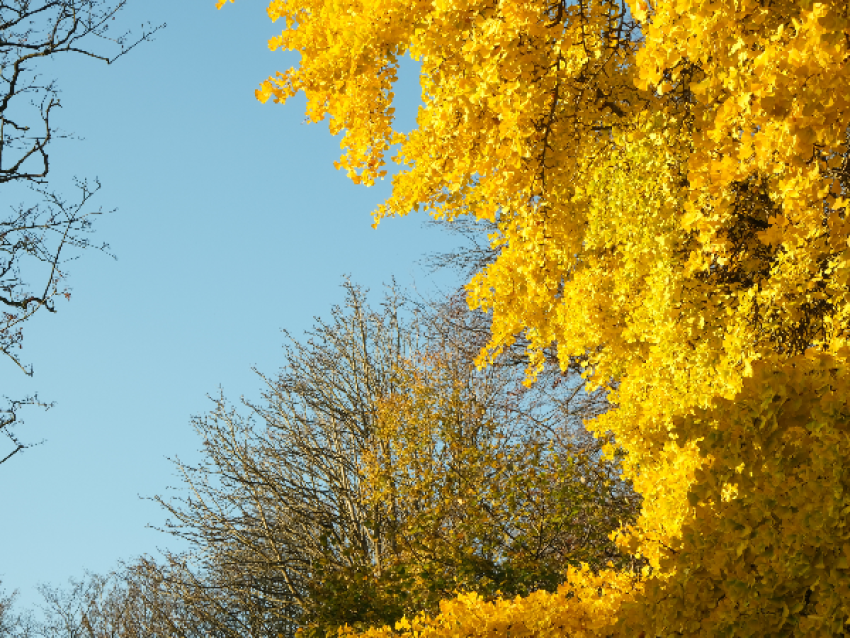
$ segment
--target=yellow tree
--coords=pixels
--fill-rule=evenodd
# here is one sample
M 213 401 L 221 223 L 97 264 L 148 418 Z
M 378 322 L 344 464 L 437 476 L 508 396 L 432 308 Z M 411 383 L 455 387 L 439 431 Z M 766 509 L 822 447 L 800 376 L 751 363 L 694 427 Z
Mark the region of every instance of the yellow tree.
M 508 368 L 477 371 L 465 354 L 443 346 L 421 351 L 397 373 L 396 390 L 377 403 L 377 429 L 382 443 L 366 455 L 364 484 L 375 507 L 393 512 L 392 543 L 396 553 L 383 567 L 410 588 L 404 610 L 407 614 L 436 609 L 440 600 L 458 589 L 492 598 L 496 595 L 514 596 L 540 590 L 554 591 L 563 581 L 568 565 L 590 564 L 597 569 L 611 563 L 630 563 L 608 539 L 612 531 L 633 517 L 639 506 L 632 491 L 620 479 L 618 465 L 601 457 L 599 443 L 574 422 L 581 420 L 580 410 L 567 417 L 553 398 L 524 390 Z
M 850 118 L 850 18 L 846 0 L 578 0 L 272 0 L 267 12 L 285 26 L 269 46 L 300 52 L 300 65 L 263 82 L 257 97 L 282 102 L 303 90 L 310 120 L 329 118 L 332 134 L 342 133 L 340 168 L 364 185 L 384 176 L 389 152 L 400 166 L 391 197 L 375 212 L 375 220 L 420 209 L 446 219 L 466 214 L 495 223 L 491 246 L 497 257 L 468 286 L 470 304 L 493 312 L 492 339 L 480 362 L 492 360 L 520 334 L 528 340 L 532 380 L 544 348 L 555 345 L 563 366 L 580 358 L 593 385 L 608 385 L 617 408 L 590 425 L 598 432 L 611 431 L 627 454 L 626 473 L 645 500 L 641 519 L 621 536 L 624 546 L 650 561 L 641 595 L 620 614 L 620 629 L 654 634 L 839 635 L 850 615 L 847 472 L 848 414 L 844 386 L 850 285 L 848 129 Z M 404 54 L 421 62 L 422 104 L 415 129 L 405 136 L 393 129 L 393 85 Z

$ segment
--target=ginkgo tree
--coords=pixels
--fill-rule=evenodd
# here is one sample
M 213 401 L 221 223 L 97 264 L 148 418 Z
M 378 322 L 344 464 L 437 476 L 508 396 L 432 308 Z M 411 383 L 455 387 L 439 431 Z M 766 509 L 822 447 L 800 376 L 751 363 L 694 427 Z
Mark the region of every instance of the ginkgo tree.
M 342 135 L 339 167 L 366 186 L 386 175 L 389 156 L 398 164 L 391 197 L 375 211 L 375 221 L 421 209 L 445 220 L 469 215 L 495 224 L 489 243 L 496 257 L 467 284 L 469 304 L 492 313 L 492 338 L 479 363 L 491 362 L 519 336 L 528 341 L 531 383 L 546 348 L 556 347 L 563 366 L 582 361 L 590 384 L 608 388 L 617 407 L 588 425 L 598 432 L 611 431 L 626 454 L 625 471 L 644 498 L 641 518 L 619 536 L 622 546 L 650 562 L 642 574 L 633 574 L 633 598 L 602 594 L 603 614 L 584 628 L 589 633 L 636 635 L 839 635 L 850 618 L 850 578 L 847 373 L 850 254 L 848 132 L 850 113 L 850 10 L 845 0 L 754 0 L 272 0 L 267 13 L 284 27 L 269 47 L 300 52 L 298 65 L 263 82 L 256 96 L 282 103 L 303 91 L 310 121 L 329 120 L 331 133 Z M 421 102 L 416 129 L 406 134 L 393 129 L 394 85 L 405 54 L 420 62 Z M 436 619 L 429 632 L 453 626 Z M 623 573 L 610 573 L 610 582 L 622 583 Z

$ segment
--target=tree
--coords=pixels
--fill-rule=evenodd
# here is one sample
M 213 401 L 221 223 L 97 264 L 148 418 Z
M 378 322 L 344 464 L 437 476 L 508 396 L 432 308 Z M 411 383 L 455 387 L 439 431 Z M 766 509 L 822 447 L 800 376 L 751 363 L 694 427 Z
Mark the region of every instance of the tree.
M 4 638 L 34 638 L 35 621 L 31 612 L 20 612 L 15 608 L 17 602 L 18 592 L 15 590 L 8 594 L 2 587 L 2 582 L 0 582 L 0 635 Z
M 609 607 L 599 635 L 841 635 L 850 616 L 844 550 L 847 507 L 844 381 L 848 352 L 848 213 L 850 102 L 850 25 L 847 2 L 799 0 L 572 2 L 542 0 L 414 2 L 390 0 L 272 0 L 268 15 L 285 26 L 269 46 L 300 52 L 298 65 L 263 82 L 257 97 L 282 102 L 303 90 L 310 120 L 330 119 L 331 133 L 343 133 L 340 163 L 354 181 L 367 184 L 385 175 L 385 156 L 395 146 L 401 170 L 393 179 L 393 196 L 375 212 L 375 219 L 422 209 L 449 220 L 466 215 L 497 225 L 489 244 L 496 257 L 467 286 L 470 305 L 492 312 L 492 335 L 480 361 L 493 361 L 520 336 L 528 341 L 530 382 L 553 345 L 564 367 L 582 358 L 593 386 L 607 388 L 616 407 L 589 425 L 596 432 L 612 432 L 625 453 L 623 469 L 643 498 L 642 515 L 624 537 L 624 548 L 649 560 L 635 604 Z M 401 55 L 421 61 L 422 102 L 416 128 L 407 135 L 393 130 L 393 88 Z M 827 509 L 816 515 L 808 504 L 825 500 Z
M 204 444 L 205 461 L 197 466 L 178 464 L 189 496 L 175 500 L 158 499 L 175 519 L 170 530 L 193 544 L 190 555 L 169 555 L 171 577 L 163 579 L 179 599 L 200 609 L 194 613 L 227 635 L 291 634 L 297 626 L 324 633 L 345 624 L 392 624 L 404 616 L 437 609 L 440 600 L 459 588 L 490 597 L 556 589 L 568 564 L 590 563 L 596 568 L 624 560 L 607 535 L 632 517 L 639 504 L 614 463 L 601 459 L 600 443 L 583 433 L 581 418 L 599 405 L 563 376 L 560 387 L 524 388 L 522 369 L 508 366 L 477 370 L 468 347 L 455 348 L 444 315 L 406 315 L 400 299 L 391 292 L 378 312 L 367 307 L 363 291 L 347 283 L 346 309 L 335 308 L 330 322 L 318 322 L 305 343 L 291 338 L 280 375 L 266 380 L 265 404 L 246 404 L 252 417 L 246 417 L 219 397 L 211 414 L 194 422 Z
M 179 635 L 188 638 L 216 635 L 206 632 L 197 618 L 187 616 L 185 609 L 167 598 L 154 570 L 149 568 L 149 561 L 143 558 L 133 564 L 121 567 L 106 574 L 87 573 L 80 579 L 70 579 L 65 587 L 43 585 L 38 588 L 44 602 L 39 607 L 39 613 L 29 613 L 10 617 L 8 623 L 0 625 L 0 636 L 11 638 L 172 638 Z
M 0 635 L 6 635 L 11 634 L 12 626 L 14 622 L 12 618 L 12 609 L 16 596 L 15 592 L 8 594 L 0 588 Z
M 46 60 L 68 54 L 79 55 L 111 64 L 141 42 L 148 40 L 160 27 L 144 27 L 140 36 L 132 38 L 130 33 L 116 34 L 112 22 L 126 5 L 126 0 L 111 3 L 103 0 L 13 0 L 0 2 L 0 184 L 8 194 L 6 202 L 19 198 L 21 202 L 0 218 L 0 303 L 4 308 L 0 324 L 0 352 L 28 376 L 33 372 L 19 357 L 25 323 L 39 310 L 56 311 L 55 300 L 63 296 L 70 299 L 65 266 L 70 251 L 92 248 L 106 252 L 108 246 L 91 242 L 92 221 L 104 210 L 91 208 L 90 201 L 100 187 L 99 182 L 77 181 L 77 196 L 70 199 L 50 187 L 48 180 L 50 169 L 50 150 L 54 141 L 67 136 L 55 124 L 56 113 L 61 106 L 58 84 L 43 78 L 38 69 Z M 21 406 L 41 403 L 34 397 L 9 399 L 0 414 L 0 430 L 12 443 L 12 451 L 0 459 L 0 465 L 26 447 L 13 431 Z
M 505 386 L 505 369 L 489 377 L 475 369 L 470 359 L 451 351 L 421 353 L 413 366 L 401 376 L 400 390 L 378 404 L 378 429 L 384 443 L 368 456 L 366 483 L 371 489 L 370 502 L 381 504 L 394 513 L 392 535 L 398 556 L 383 569 L 400 568 L 410 604 L 403 610 L 406 616 L 438 609 L 439 600 L 458 590 L 474 591 L 486 597 L 525 595 L 538 590 L 554 591 L 563 579 L 566 565 L 589 564 L 595 569 L 624 560 L 607 536 L 631 517 L 638 502 L 619 478 L 618 465 L 600 462 L 599 443 L 582 430 L 564 428 L 558 408 L 529 394 L 515 373 L 512 385 Z M 333 605 L 324 602 L 322 611 L 331 617 Z

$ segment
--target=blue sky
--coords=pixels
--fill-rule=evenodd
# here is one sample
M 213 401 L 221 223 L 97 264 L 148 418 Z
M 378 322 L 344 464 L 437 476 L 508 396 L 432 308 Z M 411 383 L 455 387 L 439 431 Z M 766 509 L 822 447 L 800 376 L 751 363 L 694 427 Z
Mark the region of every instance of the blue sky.
M 64 94 L 60 125 L 85 139 L 62 141 L 54 148 L 52 186 L 71 194 L 71 177 L 99 177 L 104 185 L 96 203 L 119 211 L 97 221 L 97 239 L 110 243 L 118 261 L 92 251 L 70 266 L 72 297 L 55 315 L 39 315 L 29 324 L 22 355 L 36 369 L 33 379 L 25 378 L 8 363 L 2 368 L 3 392 L 14 397 L 35 391 L 57 405 L 45 414 L 30 410 L 19 433 L 27 441 L 46 441 L 0 467 L 0 572 L 5 588 L 19 588 L 23 604 L 38 602 L 35 585 L 113 568 L 117 561 L 173 544 L 171 539 L 145 526 L 164 520 L 157 506 L 138 497 L 158 494 L 178 482 L 166 457 L 196 458 L 198 444 L 188 420 L 205 411 L 220 386 L 232 398 L 257 395 L 260 385 L 251 368 L 273 373 L 280 365 L 283 327 L 297 335 L 342 298 L 341 279 L 347 274 L 376 293 L 392 276 L 425 292 L 457 284 L 450 274 L 429 276 L 418 261 L 427 253 L 452 246 L 451 238 L 422 226 L 423 218 L 387 219 L 374 231 L 369 212 L 389 194 L 389 181 L 369 189 L 353 185 L 331 166 L 340 149 L 323 124 L 304 125 L 303 98 L 284 106 L 256 103 L 252 93 L 262 78 L 297 61 L 292 54 L 271 53 L 264 42 L 278 30 L 267 18 L 263 1 L 243 0 L 216 12 L 213 0 L 132 0 L 122 19 L 131 27 L 147 21 L 169 24 L 156 38 L 112 66 L 78 58 L 51 64 L 44 72 L 58 78 Z M 402 75 L 398 113 L 404 126 L 412 126 L 418 102 L 418 84 L 412 63 Z

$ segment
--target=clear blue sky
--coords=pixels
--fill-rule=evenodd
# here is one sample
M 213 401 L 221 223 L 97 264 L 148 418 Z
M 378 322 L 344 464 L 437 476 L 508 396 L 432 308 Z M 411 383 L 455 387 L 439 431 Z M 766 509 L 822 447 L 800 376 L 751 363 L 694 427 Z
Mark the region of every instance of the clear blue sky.
M 430 278 L 417 262 L 425 253 L 451 246 L 451 240 L 415 218 L 385 221 L 374 231 L 368 214 L 389 192 L 388 181 L 370 189 L 354 186 L 331 165 L 339 154 L 338 140 L 329 136 L 326 124 L 303 125 L 303 98 L 284 106 L 256 103 L 252 92 L 263 78 L 296 62 L 292 54 L 270 53 L 264 42 L 278 30 L 267 18 L 263 0 L 242 0 L 216 12 L 213 0 L 132 0 L 122 20 L 131 27 L 146 21 L 169 23 L 155 39 L 112 66 L 78 58 L 51 65 L 45 72 L 58 78 L 64 90 L 60 125 L 86 139 L 62 142 L 53 150 L 53 187 L 70 192 L 70 176 L 100 177 L 104 185 L 98 204 L 120 211 L 97 222 L 97 238 L 110 243 L 119 260 L 91 252 L 70 267 L 73 296 L 55 315 L 42 314 L 29 325 L 22 356 L 36 368 L 32 380 L 2 363 L 3 392 L 16 397 L 36 390 L 57 406 L 45 414 L 30 410 L 19 433 L 26 441 L 47 440 L 0 467 L 0 573 L 6 588 L 19 588 L 24 604 L 38 601 L 34 586 L 42 582 L 60 583 L 86 569 L 104 572 L 121 560 L 171 544 L 171 539 L 144 526 L 164 520 L 157 506 L 138 497 L 154 495 L 177 483 L 167 456 L 196 459 L 198 444 L 188 420 L 210 407 L 206 396 L 223 388 L 228 397 L 255 396 L 260 386 L 250 367 L 273 373 L 281 363 L 282 327 L 298 334 L 342 299 L 341 278 L 346 273 L 375 292 L 392 276 L 425 290 L 457 283 L 448 275 Z M 418 104 L 418 80 L 410 73 L 402 77 L 400 115 L 410 127 Z

